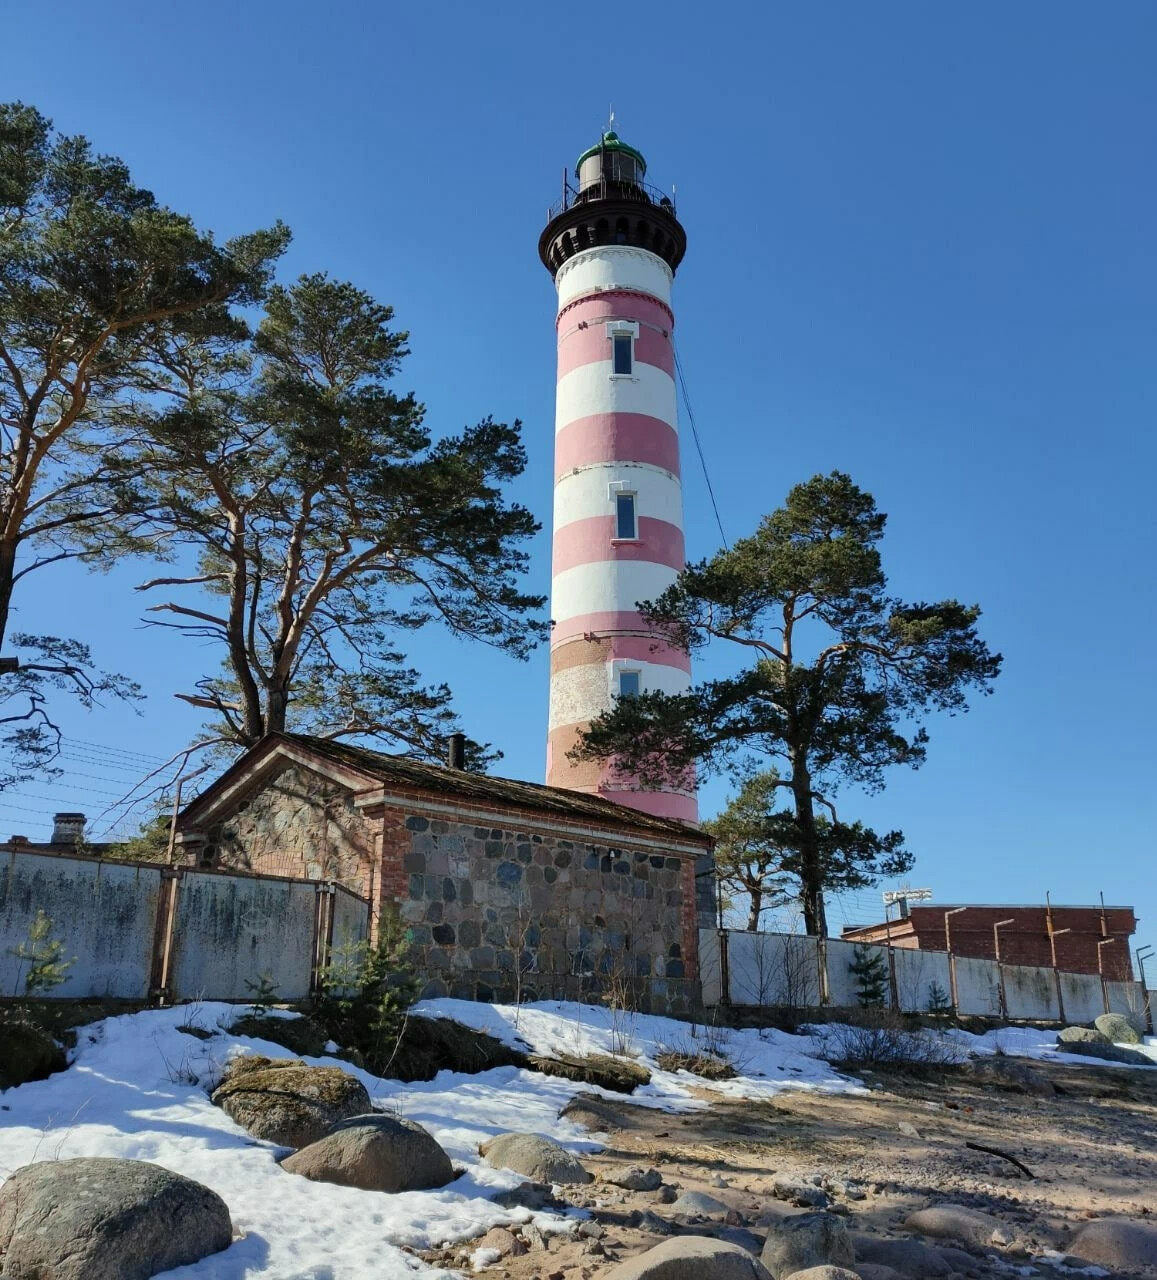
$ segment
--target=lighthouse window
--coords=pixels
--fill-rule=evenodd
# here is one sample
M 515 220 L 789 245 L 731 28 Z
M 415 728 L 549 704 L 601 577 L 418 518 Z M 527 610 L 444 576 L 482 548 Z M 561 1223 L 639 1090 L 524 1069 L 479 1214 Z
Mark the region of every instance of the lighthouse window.
M 616 539 L 636 539 L 638 535 L 635 497 L 634 493 L 617 493 L 616 498 Z
M 613 374 L 631 376 L 633 359 L 633 337 L 629 334 L 615 334 L 612 339 L 613 345 Z
M 637 696 L 641 690 L 641 673 L 637 670 L 621 670 L 618 677 L 619 687 L 618 691 L 620 697 Z

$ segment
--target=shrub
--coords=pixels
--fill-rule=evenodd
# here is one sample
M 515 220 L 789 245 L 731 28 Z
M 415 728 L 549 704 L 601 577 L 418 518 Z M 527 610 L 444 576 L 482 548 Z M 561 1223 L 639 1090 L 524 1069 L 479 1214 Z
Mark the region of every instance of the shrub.
M 75 963 L 75 959 L 65 959 L 63 955 L 63 943 L 52 936 L 53 922 L 42 909 L 38 909 L 35 918 L 28 926 L 27 940 L 8 950 L 22 962 L 28 961 L 28 967 L 24 979 L 24 995 L 32 997 L 51 991 L 66 980 L 68 970 Z
M 941 1032 L 908 1030 L 894 1018 L 882 1017 L 875 1021 L 866 1021 L 861 1025 L 835 1024 L 828 1029 L 825 1040 L 830 1060 L 840 1066 L 851 1068 L 867 1066 L 919 1067 L 940 1067 L 961 1065 L 967 1059 L 967 1052 L 961 1044 Z

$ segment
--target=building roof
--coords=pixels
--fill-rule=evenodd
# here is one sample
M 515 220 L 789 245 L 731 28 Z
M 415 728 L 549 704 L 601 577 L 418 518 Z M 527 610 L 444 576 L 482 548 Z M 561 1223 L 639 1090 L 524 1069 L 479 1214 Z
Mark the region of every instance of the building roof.
M 652 816 L 598 796 L 517 780 L 483 775 L 302 734 L 276 733 L 268 735 L 241 757 L 184 809 L 182 822 L 206 808 L 239 774 L 276 753 L 279 746 L 302 749 L 363 775 L 369 783 L 431 791 L 475 801 L 535 810 L 580 822 L 604 824 L 711 846 L 715 842 L 705 831 L 679 821 Z
M 600 141 L 583 152 L 576 162 L 576 172 L 580 169 L 585 160 L 603 151 L 616 151 L 624 153 L 635 159 L 639 167 L 641 173 L 646 174 L 646 163 L 642 154 L 635 148 L 623 142 L 613 130 L 608 130 L 603 133 Z

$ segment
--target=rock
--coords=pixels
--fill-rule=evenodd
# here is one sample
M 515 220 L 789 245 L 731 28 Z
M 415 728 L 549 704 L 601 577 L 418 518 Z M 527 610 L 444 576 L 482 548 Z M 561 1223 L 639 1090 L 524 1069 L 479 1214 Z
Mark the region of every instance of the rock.
M 725 1215 L 729 1211 L 729 1206 L 706 1193 L 694 1191 L 688 1191 L 679 1196 L 672 1203 L 673 1210 L 678 1213 L 701 1216 Z
M 861 1262 L 857 1261 L 856 1265 L 858 1274 L 862 1280 L 904 1280 L 903 1274 L 886 1265 Z
M 628 1225 L 641 1230 L 662 1236 L 671 1235 L 674 1229 L 671 1224 L 650 1210 L 640 1211 L 636 1210 L 629 1216 Z
M 1094 1020 L 1094 1026 L 1109 1042 L 1117 1044 L 1141 1044 L 1145 1028 L 1144 1020 L 1138 1015 L 1107 1013 L 1099 1016 Z
M 900 1133 L 911 1138 L 919 1139 L 920 1135 L 916 1127 L 909 1122 L 901 1121 L 897 1127 Z
M 1066 1045 L 1074 1043 L 1109 1043 L 1108 1038 L 1097 1030 L 1079 1026 L 1069 1026 L 1058 1033 L 1058 1045 Z
M 234 1034 L 267 1041 L 284 1047 L 294 1053 L 316 1057 L 323 1055 L 329 1037 L 324 1029 L 310 1017 L 280 1017 L 270 1014 L 251 1013 L 238 1018 L 230 1025 L 229 1030 Z
M 781 1280 L 799 1271 L 827 1265 L 851 1268 L 855 1259 L 851 1239 L 840 1217 L 824 1212 L 811 1212 L 785 1219 L 771 1225 L 761 1258 L 763 1264 L 775 1280 Z
M 800 1271 L 793 1273 L 789 1280 L 862 1280 L 857 1273 L 842 1267 L 825 1265 Z
M 667 1241 L 618 1265 L 606 1274 L 604 1280 L 768 1280 L 768 1273 L 762 1265 L 739 1245 L 720 1240 L 697 1236 L 680 1236 Z
M 1064 1052 L 1101 1060 L 1133 1065 L 1151 1067 L 1155 1065 L 1154 1059 L 1139 1050 L 1109 1043 L 1067 1043 L 1064 1047 Z
M 605 1179 L 608 1183 L 630 1191 L 646 1192 L 658 1190 L 662 1184 L 662 1176 L 657 1170 L 650 1168 L 645 1170 L 639 1167 L 631 1167 L 625 1170 L 608 1174 Z
M 933 1280 L 950 1275 L 953 1269 L 941 1256 L 938 1250 L 919 1241 L 907 1239 L 885 1239 L 861 1233 L 852 1233 L 851 1240 L 858 1261 L 882 1264 L 917 1280 Z
M 0 1188 L 0 1252 L 4 1276 L 58 1280 L 143 1280 L 169 1269 L 190 1264 L 229 1247 L 233 1239 L 229 1211 L 221 1197 L 203 1185 L 149 1162 L 106 1158 L 81 1158 L 28 1165 L 16 1170 Z
M 571 1153 L 554 1141 L 536 1134 L 508 1133 L 491 1139 L 480 1147 L 480 1152 L 488 1164 L 496 1168 L 505 1168 L 539 1182 L 550 1184 L 584 1184 L 593 1181 L 593 1177 Z
M 801 1207 L 826 1208 L 830 1203 L 830 1198 L 824 1190 L 811 1184 L 787 1177 L 776 1177 L 773 1183 L 773 1194 L 778 1198 L 783 1199 Z
M 960 1241 L 981 1248 L 989 1246 L 992 1242 L 993 1234 L 1002 1230 L 1003 1225 L 998 1218 L 986 1213 L 955 1204 L 944 1204 L 927 1208 L 909 1215 L 904 1224 L 906 1229 L 920 1235 Z
M 1073 1254 L 1101 1266 L 1118 1269 L 1142 1266 L 1157 1267 L 1157 1224 L 1119 1218 L 1104 1218 L 1094 1220 L 1080 1228 L 1067 1247 Z
M 1046 1074 L 1026 1061 L 1001 1054 L 993 1054 L 971 1060 L 971 1072 L 983 1082 L 1006 1091 L 1041 1097 L 1055 1096 L 1055 1086 Z
M 532 1251 L 545 1250 L 547 1247 L 546 1240 L 539 1228 L 532 1223 L 526 1223 L 520 1227 L 521 1236 L 528 1249 Z
M 535 1212 L 550 1209 L 559 1209 L 565 1207 L 562 1201 L 555 1197 L 551 1185 L 525 1180 L 514 1188 L 499 1192 L 492 1197 L 494 1203 L 505 1208 L 525 1208 Z
M 508 1229 L 501 1227 L 493 1227 L 476 1244 L 477 1248 L 494 1251 L 501 1258 L 512 1256 L 523 1256 L 527 1251 L 526 1245 Z
M 631 1060 L 605 1055 L 589 1055 L 583 1058 L 567 1056 L 544 1057 L 535 1055 L 528 1058 L 530 1068 L 543 1074 L 559 1077 L 616 1092 L 629 1094 L 638 1086 L 650 1083 L 650 1071 Z
M 637 1108 L 634 1104 L 607 1099 L 595 1094 L 578 1093 L 559 1112 L 560 1118 L 566 1118 L 591 1130 L 603 1132 L 638 1128 Z
M 441 1187 L 452 1181 L 455 1175 L 449 1158 L 429 1132 L 414 1121 L 398 1116 L 367 1113 L 337 1122 L 325 1136 L 288 1157 L 282 1164 L 282 1169 L 315 1181 L 392 1193 Z
M 337 1121 L 371 1112 L 371 1101 L 362 1083 L 339 1068 L 310 1066 L 299 1060 L 276 1060 L 250 1055 L 233 1059 L 211 1100 L 254 1137 L 294 1148 L 302 1148 L 322 1138 Z
M 0 1090 L 11 1088 L 27 1082 L 41 1080 L 52 1074 L 66 1069 L 67 1061 L 63 1050 L 49 1034 L 34 1024 L 19 1018 L 0 1018 Z
M 658 1190 L 656 1197 L 657 1202 L 663 1204 L 673 1204 L 678 1198 L 678 1192 L 675 1187 L 669 1184 L 664 1184 Z
M 407 1082 L 431 1080 L 442 1070 L 473 1074 L 503 1066 L 527 1067 L 529 1059 L 527 1054 L 484 1032 L 467 1027 L 451 1019 L 410 1015 L 407 1019 L 389 1068 L 391 1078 Z

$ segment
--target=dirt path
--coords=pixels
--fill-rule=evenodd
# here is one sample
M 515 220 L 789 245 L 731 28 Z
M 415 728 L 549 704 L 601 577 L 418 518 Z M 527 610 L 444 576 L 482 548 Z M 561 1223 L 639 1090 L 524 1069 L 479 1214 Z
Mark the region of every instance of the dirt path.
M 864 1073 L 866 1096 L 786 1092 L 770 1102 L 730 1101 L 704 1090 L 710 1109 L 679 1117 L 620 1102 L 597 1101 L 583 1122 L 608 1136 L 604 1152 L 583 1159 L 598 1181 L 588 1187 L 567 1189 L 567 1202 L 590 1210 L 594 1220 L 587 1236 L 547 1238 L 546 1247 L 501 1260 L 485 1273 L 521 1280 L 596 1280 L 622 1258 L 650 1247 L 674 1230 L 721 1235 L 758 1250 L 770 1220 L 805 1210 L 776 1195 L 776 1179 L 825 1182 L 835 1211 L 844 1214 L 851 1231 L 900 1238 L 907 1215 L 931 1204 L 950 1202 L 990 1212 L 1004 1227 L 1000 1266 L 977 1251 L 969 1267 L 957 1256 L 953 1275 L 1012 1275 L 1075 1275 L 1073 1270 L 1028 1262 L 1047 1248 L 1064 1254 L 1075 1231 L 1093 1217 L 1119 1215 L 1143 1221 L 1157 1219 L 1157 1072 L 1033 1064 L 1029 1086 L 1051 1096 L 1009 1091 L 964 1070 L 948 1070 L 938 1079 Z M 725 1207 L 698 1219 L 670 1201 L 672 1191 L 629 1192 L 607 1181 L 632 1166 L 655 1169 L 676 1193 L 702 1192 Z M 968 1141 L 999 1148 L 1019 1158 L 1035 1175 L 1030 1181 L 1006 1160 L 967 1148 Z M 424 1256 L 443 1265 L 461 1266 L 468 1249 L 457 1248 Z M 1112 1274 L 1157 1277 L 1157 1256 L 1152 1268 Z

